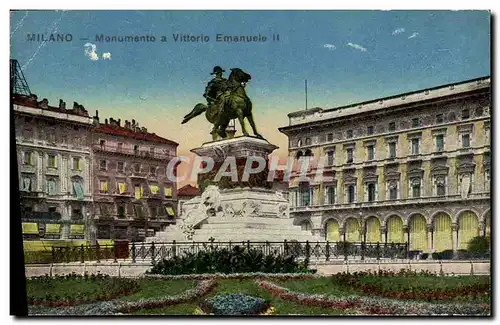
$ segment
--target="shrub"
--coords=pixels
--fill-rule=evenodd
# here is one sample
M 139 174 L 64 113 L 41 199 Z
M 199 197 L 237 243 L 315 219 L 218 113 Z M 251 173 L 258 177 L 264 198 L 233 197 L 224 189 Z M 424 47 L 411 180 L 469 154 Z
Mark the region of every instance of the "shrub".
M 471 253 L 476 254 L 484 254 L 490 251 L 490 238 L 488 237 L 484 237 L 478 236 L 473 238 L 472 238 L 468 244 L 468 249 Z
M 152 268 L 146 274 L 152 274 L 175 275 L 184 274 L 243 273 L 255 272 L 270 273 L 311 273 L 308 269 L 308 261 L 300 262 L 296 261 L 294 255 L 284 256 L 280 254 L 274 254 L 266 255 L 262 252 L 253 248 L 246 248 L 239 246 L 234 246 L 232 249 L 215 247 L 206 247 L 206 250 L 195 253 L 185 253 L 182 257 L 176 256 L 170 259 L 164 259 L 154 264 Z

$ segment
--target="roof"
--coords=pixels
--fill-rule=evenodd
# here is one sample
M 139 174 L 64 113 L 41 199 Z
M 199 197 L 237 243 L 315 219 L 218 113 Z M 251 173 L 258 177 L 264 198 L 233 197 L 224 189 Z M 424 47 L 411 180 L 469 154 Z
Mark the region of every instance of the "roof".
M 89 117 L 87 110 L 81 110 L 77 111 L 77 110 L 61 108 L 52 106 L 47 106 L 47 108 L 43 108 L 39 106 L 37 102 L 24 95 L 17 94 L 13 94 L 12 99 L 12 103 L 15 105 L 39 109 L 61 113 L 79 116 Z
M 141 132 L 137 132 L 128 128 L 111 124 L 99 124 L 94 130 L 94 132 L 102 133 L 110 135 L 125 137 L 132 138 L 136 140 L 155 142 L 169 144 L 176 146 L 178 146 L 178 143 L 168 139 L 159 136 L 154 133 Z
M 183 187 L 177 190 L 177 196 L 192 196 L 192 197 L 200 195 L 200 189 L 189 184 L 188 184 Z
M 466 94 L 477 91 L 484 91 L 490 87 L 490 76 L 483 77 L 464 81 L 410 92 L 372 100 L 347 105 L 328 109 L 324 109 L 317 107 L 307 110 L 296 111 L 288 114 L 290 120 L 288 126 L 278 128 L 282 132 L 297 127 L 302 127 L 310 123 L 349 117 L 353 115 L 377 111 L 383 109 L 398 107 L 403 107 L 431 101 L 439 100 L 448 96 L 455 96 L 458 94 Z

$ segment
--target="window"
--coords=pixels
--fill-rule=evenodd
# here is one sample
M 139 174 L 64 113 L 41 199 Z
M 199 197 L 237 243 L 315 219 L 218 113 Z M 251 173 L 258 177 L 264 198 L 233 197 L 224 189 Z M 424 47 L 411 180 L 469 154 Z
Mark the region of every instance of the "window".
M 138 145 L 134 145 L 133 149 L 135 153 L 136 152 L 139 150 Z
M 352 163 L 353 161 L 353 149 L 351 148 L 347 148 L 346 150 L 347 156 L 347 161 L 345 162 L 349 163 Z
M 367 129 L 367 133 L 368 135 L 372 135 L 374 132 L 374 127 L 372 126 L 368 126 Z
M 156 167 L 152 166 L 150 168 L 150 174 L 152 175 L 156 175 Z
M 438 136 L 437 134 L 435 138 L 436 144 L 436 150 L 437 152 L 441 152 L 444 151 L 444 135 L 440 134 Z
M 421 197 L 420 196 L 420 189 L 421 183 L 419 178 L 415 178 L 411 180 L 412 197 L 415 198 Z
M 123 147 L 123 143 L 118 143 L 117 146 L 118 151 L 122 151 Z
M 369 183 L 367 187 L 368 202 L 372 202 L 375 201 L 376 193 L 376 185 L 373 183 Z
M 437 114 L 436 117 L 436 123 L 439 124 L 444 122 L 444 115 L 442 114 Z
M 74 157 L 73 160 L 73 170 L 81 171 L 81 159 L 78 157 Z
M 393 181 L 389 183 L 389 199 L 392 200 L 396 200 L 398 195 L 398 189 L 397 182 L 395 181 Z
M 468 119 L 470 117 L 470 113 L 468 109 L 464 109 L 463 111 L 462 109 L 462 119 Z
M 415 138 L 411 140 L 412 150 L 412 154 L 414 155 L 418 155 L 419 153 L 419 139 L 417 138 Z
M 327 189 L 327 204 L 335 204 L 335 187 L 333 186 L 328 186 Z
M 389 144 L 389 158 L 396 158 L 396 142 L 392 142 L 390 143 Z
M 49 214 L 53 214 L 57 212 L 57 208 L 55 207 L 49 207 L 48 210 Z
M 310 206 L 312 202 L 311 203 L 312 195 L 312 189 L 307 187 L 303 187 L 300 189 L 301 197 L 301 206 Z
M 118 217 L 125 217 L 125 206 L 123 205 L 118 205 L 117 207 L 117 211 Z
M 150 149 L 149 150 L 152 155 L 154 155 L 155 151 L 155 148 L 154 147 L 150 147 Z
M 56 179 L 48 179 L 47 182 L 47 194 L 50 195 L 57 195 L 57 183 Z
M 395 131 L 396 129 L 396 123 L 394 122 L 390 122 L 389 125 L 388 129 L 390 130 L 388 131 Z
M 333 133 L 328 133 L 327 136 L 327 141 L 331 142 L 332 140 L 333 142 Z
M 49 155 L 48 158 L 48 166 L 51 168 L 57 168 L 57 157 L 54 155 Z
M 74 220 L 83 219 L 83 216 L 80 209 L 72 209 L 72 219 Z
M 329 150 L 327 154 L 328 156 L 327 155 L 328 160 L 327 158 L 327 163 L 329 166 L 334 164 L 334 159 L 335 151 L 333 150 Z
M 105 140 L 100 140 L 99 144 L 100 144 L 101 147 L 104 147 L 105 145 Z
M 368 160 L 374 160 L 374 145 L 368 145 L 367 148 L 367 152 Z
M 107 168 L 107 161 L 105 160 L 100 160 L 99 165 L 100 170 L 106 170 Z
M 353 130 L 347 130 L 346 135 L 347 138 L 352 138 L 353 136 Z
M 485 186 L 484 184 L 485 191 L 490 191 L 491 178 L 490 177 L 490 171 L 488 170 L 486 170 L 484 174 L 485 174 Z
M 29 152 L 24 152 L 24 162 L 23 160 L 24 165 L 28 165 L 33 166 L 33 153 L 28 151 Z
M 120 172 L 124 172 L 124 162 L 119 161 L 118 163 L 117 161 L 117 171 Z
M 22 180 L 21 189 L 22 191 L 26 191 L 28 192 L 32 190 L 32 179 L 29 177 L 23 177 Z
M 355 201 L 355 185 L 348 185 L 347 193 L 348 195 L 348 203 L 354 203 Z
M 302 145 L 302 141 L 303 140 L 299 139 L 297 141 L 297 147 L 301 147 Z
M 440 177 L 438 178 L 437 178 L 435 183 L 436 187 L 436 192 L 437 196 L 442 196 L 446 195 L 446 190 L 445 181 L 444 177 Z
M 311 138 L 306 138 L 306 146 L 308 146 L 312 144 Z
M 470 134 L 462 134 L 462 148 L 469 148 L 470 146 Z
M 135 172 L 138 173 L 139 173 L 141 168 L 140 164 L 135 164 L 134 169 Z
M 420 118 L 413 118 L 412 121 L 412 127 L 419 127 L 420 125 Z

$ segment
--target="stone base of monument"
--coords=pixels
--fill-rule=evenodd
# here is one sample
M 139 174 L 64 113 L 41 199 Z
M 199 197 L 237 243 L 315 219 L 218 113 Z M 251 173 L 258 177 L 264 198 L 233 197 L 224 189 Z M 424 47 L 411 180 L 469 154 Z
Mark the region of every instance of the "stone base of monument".
M 277 148 L 266 140 L 245 136 L 206 143 L 192 151 L 200 156 L 208 156 L 214 160 L 215 169 L 211 173 L 207 173 L 197 179 L 203 194 L 184 203 L 177 224 L 168 226 L 165 231 L 158 233 L 153 237 L 147 239 L 148 242 L 185 241 L 208 241 L 211 237 L 216 241 L 232 242 L 253 241 L 281 241 L 285 240 L 310 241 L 324 241 L 324 238 L 312 234 L 310 230 L 304 230 L 299 226 L 293 224 L 293 219 L 289 215 L 289 203 L 282 193 L 271 190 L 267 178 L 269 171 L 267 167 L 259 173 L 253 175 L 247 180 L 243 181 L 242 176 L 247 158 L 251 156 L 263 157 L 267 162 L 269 154 Z M 215 182 L 214 177 L 222 166 L 224 172 L 228 165 L 223 162 L 229 157 L 234 157 L 238 171 L 238 181 L 225 179 Z

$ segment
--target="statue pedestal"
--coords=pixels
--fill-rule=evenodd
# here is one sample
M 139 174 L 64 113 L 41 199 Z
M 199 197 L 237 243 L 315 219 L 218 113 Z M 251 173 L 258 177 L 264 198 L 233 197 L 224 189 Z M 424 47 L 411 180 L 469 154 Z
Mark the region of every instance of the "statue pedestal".
M 199 175 L 198 180 L 202 194 L 184 203 L 180 215 L 181 221 L 166 231 L 164 236 L 157 236 L 153 241 L 207 241 L 212 238 L 219 242 L 268 241 L 297 240 L 302 241 L 323 241 L 322 237 L 312 234 L 310 230 L 302 230 L 301 227 L 293 224 L 293 219 L 289 217 L 289 203 L 282 193 L 271 190 L 271 182 L 267 182 L 268 169 L 267 162 L 269 154 L 278 147 L 262 139 L 244 136 L 205 143 L 201 147 L 190 150 L 200 156 L 211 157 L 214 161 L 214 168 L 212 172 Z M 247 159 L 251 156 L 258 156 L 266 159 L 266 167 L 260 172 L 256 174 L 250 174 L 248 181 L 241 180 Z M 238 172 L 238 181 L 232 181 L 230 176 L 223 177 L 218 181 L 214 180 L 215 175 L 228 159 L 233 156 Z
M 253 137 L 243 136 L 204 143 L 201 147 L 190 150 L 199 156 L 212 158 L 214 161 L 214 167 L 209 173 L 198 174 L 198 184 L 202 192 L 209 185 L 216 185 L 221 189 L 249 187 L 254 188 L 271 188 L 272 183 L 267 181 L 268 173 L 268 155 L 278 148 L 278 147 L 265 140 Z M 262 157 L 266 162 L 266 166 L 261 172 L 254 174 L 249 174 L 248 180 L 243 180 L 245 166 L 247 162 L 247 157 Z M 227 171 L 233 171 L 230 169 L 236 167 L 238 177 L 238 181 L 234 181 L 230 176 L 225 176 L 215 181 L 214 179 L 222 166 Z M 254 168 L 258 166 L 258 162 L 253 161 Z M 230 159 L 234 159 L 235 164 L 231 164 Z

